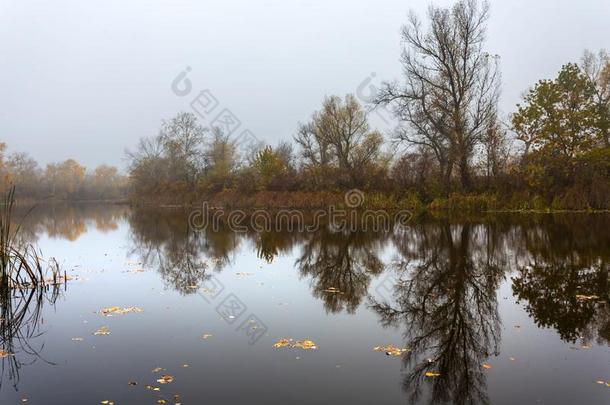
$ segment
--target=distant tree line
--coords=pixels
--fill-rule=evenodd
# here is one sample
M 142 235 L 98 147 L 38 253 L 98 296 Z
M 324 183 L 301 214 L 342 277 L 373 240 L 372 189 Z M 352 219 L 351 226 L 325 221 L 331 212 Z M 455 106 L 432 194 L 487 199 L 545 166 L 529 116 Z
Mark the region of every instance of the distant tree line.
M 252 197 L 257 205 L 293 205 L 296 200 L 327 202 L 319 196 L 338 195 L 356 187 L 384 205 L 405 204 L 436 208 L 525 209 L 610 209 L 610 56 L 606 51 L 586 52 L 580 62 L 563 65 L 556 78 L 538 81 L 527 93 L 511 115 L 502 114 L 498 106 L 501 88 L 499 57 L 485 50 L 489 4 L 478 0 L 459 0 L 450 7 L 431 6 L 424 20 L 412 12 L 402 30 L 402 79 L 383 83 L 371 105 L 362 106 L 353 95 L 327 97 L 309 119 L 297 125 L 293 139 L 274 146 L 258 144 L 245 148 L 221 129 L 204 127 L 193 113 L 182 112 L 163 123 L 157 136 L 142 138 L 136 148 L 128 152 L 128 180 L 111 167 L 101 166 L 89 173 L 73 159 L 41 169 L 24 154 L 2 159 L 2 169 L 13 182 L 21 184 L 24 194 L 69 199 L 114 197 L 128 190 L 133 202 L 187 204 L 215 198 L 225 202 Z M 385 135 L 370 126 L 367 114 L 374 108 L 390 108 L 399 123 L 393 133 Z
M 4 192 L 9 188 L 15 186 L 18 200 L 41 200 L 45 199 L 66 201 L 85 200 L 114 200 L 127 198 L 129 183 L 127 177 L 119 173 L 116 167 L 105 165 L 101 165 L 90 171 L 73 159 L 69 159 L 62 162 L 48 164 L 45 168 L 41 168 L 37 162 L 26 153 L 20 152 L 6 155 L 6 144 L 0 142 L 0 191 Z
M 237 143 L 217 128 L 203 128 L 193 113 L 181 113 L 164 123 L 158 136 L 141 140 L 136 150 L 129 154 L 133 198 L 141 200 L 191 202 L 225 192 L 241 196 L 278 192 L 340 192 L 353 188 L 392 197 L 394 202 L 406 199 L 438 207 L 475 204 L 487 208 L 536 209 L 610 209 L 610 57 L 605 50 L 596 54 L 586 51 L 580 63 L 567 63 L 555 79 L 542 80 L 530 89 L 513 114 L 503 118 L 499 110 L 500 82 L 499 57 L 485 51 L 486 29 L 490 6 L 475 0 L 462 0 L 447 8 L 430 6 L 425 22 L 412 13 L 403 29 L 402 80 L 384 83 L 372 105 L 365 108 L 352 95 L 327 97 L 307 122 L 299 124 L 292 142 L 283 142 L 276 146 L 259 145 L 238 153 Z M 366 110 L 383 106 L 391 109 L 400 123 L 387 143 L 380 132 L 370 128 Z

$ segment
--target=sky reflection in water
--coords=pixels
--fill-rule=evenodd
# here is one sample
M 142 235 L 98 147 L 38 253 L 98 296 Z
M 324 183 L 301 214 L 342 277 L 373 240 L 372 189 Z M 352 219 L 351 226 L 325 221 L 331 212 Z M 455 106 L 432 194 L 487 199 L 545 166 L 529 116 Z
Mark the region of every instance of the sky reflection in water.
M 215 403 L 494 403 L 607 404 L 610 400 L 610 388 L 595 381 L 610 382 L 610 310 L 609 301 L 610 217 L 601 215 L 497 216 L 468 222 L 429 218 L 415 221 L 407 231 L 394 233 L 280 233 L 190 232 L 185 211 L 135 210 L 119 206 L 80 205 L 40 207 L 25 220 L 23 237 L 36 242 L 46 256 L 54 256 L 74 278 L 54 301 L 53 290 L 25 301 L 30 315 L 17 329 L 3 322 L 2 347 L 15 354 L 2 359 L 1 403 L 17 403 L 24 397 L 34 404 L 99 403 L 103 400 L 125 403 Z M 318 350 L 275 349 L 272 344 L 282 337 L 314 340 Z M 105 317 L 95 312 L 108 306 L 141 307 L 145 312 Z M 410 349 L 400 357 L 387 356 L 372 349 L 387 343 Z M 163 374 L 173 375 L 175 381 L 161 386 L 155 381 Z M 92 335 L 101 326 L 109 327 L 110 336 Z M 3 303 L 3 318 L 14 320 Z M 160 387 L 160 391 L 146 390 L 146 384 Z

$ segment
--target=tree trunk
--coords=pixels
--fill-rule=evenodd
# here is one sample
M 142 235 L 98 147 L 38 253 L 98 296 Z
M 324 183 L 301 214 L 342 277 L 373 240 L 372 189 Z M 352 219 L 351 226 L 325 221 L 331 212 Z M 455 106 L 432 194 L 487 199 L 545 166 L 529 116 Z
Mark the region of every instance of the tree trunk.
M 468 192 L 472 190 L 472 181 L 470 173 L 470 168 L 468 163 L 468 159 L 465 153 L 462 153 L 460 159 L 459 165 L 460 175 L 461 184 L 463 191 Z
M 444 197 L 448 197 L 451 191 L 451 178 L 454 164 L 453 161 L 449 161 L 441 166 L 442 184 L 442 192 Z

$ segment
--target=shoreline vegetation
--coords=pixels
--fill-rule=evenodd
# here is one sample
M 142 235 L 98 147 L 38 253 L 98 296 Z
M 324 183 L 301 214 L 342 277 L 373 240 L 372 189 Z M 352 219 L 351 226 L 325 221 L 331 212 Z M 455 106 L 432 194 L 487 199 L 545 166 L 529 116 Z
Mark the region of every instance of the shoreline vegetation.
M 35 290 L 40 288 L 44 289 L 52 286 L 56 286 L 66 281 L 67 277 L 64 271 L 62 276 L 59 264 L 54 258 L 44 260 L 36 248 L 22 239 L 20 233 L 21 228 L 20 224 L 14 224 L 13 212 L 15 189 L 13 186 L 5 195 L 0 208 L 0 305 L 4 313 L 5 302 L 10 301 L 11 294 L 15 291 Z
M 486 1 L 459 0 L 449 7 L 431 6 L 424 18 L 411 13 L 402 30 L 401 78 L 384 83 L 364 105 L 352 94 L 325 97 L 319 110 L 296 126 L 292 139 L 272 146 L 258 141 L 254 136 L 244 138 L 236 128 L 201 124 L 208 118 L 192 110 L 163 121 L 157 136 L 141 138 L 135 149 L 127 151 L 128 168 L 126 176 L 113 167 L 102 165 L 90 171 L 73 159 L 41 167 L 24 153 L 5 156 L 5 145 L 0 143 L 0 188 L 6 190 L 16 184 L 21 201 L 119 201 L 137 206 L 192 207 L 203 203 L 224 208 L 313 208 L 342 207 L 345 193 L 358 189 L 365 197 L 362 208 L 457 212 L 610 212 L 610 55 L 605 49 L 596 53 L 585 51 L 581 60 L 564 64 L 555 78 L 540 80 L 531 87 L 513 112 L 505 115 L 499 108 L 501 88 L 500 57 L 486 49 L 487 22 L 491 11 Z M 392 133 L 384 134 L 370 126 L 369 115 L 376 109 L 393 115 L 396 125 Z

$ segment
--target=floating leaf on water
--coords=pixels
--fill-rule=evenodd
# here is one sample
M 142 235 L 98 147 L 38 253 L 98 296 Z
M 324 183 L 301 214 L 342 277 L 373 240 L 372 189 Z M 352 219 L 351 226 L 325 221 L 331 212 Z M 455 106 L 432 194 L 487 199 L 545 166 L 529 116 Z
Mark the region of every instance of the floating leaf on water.
M 101 404 L 106 405 L 114 405 L 114 402 L 109 400 L 104 400 L 100 402 Z
M 82 342 L 84 339 L 81 337 L 75 337 L 71 339 L 72 341 L 77 342 Z
M 1 349 L 0 350 L 0 358 L 4 358 L 12 355 L 11 353 L 5 350 Z
M 510 362 L 511 361 L 515 361 L 516 359 L 513 357 L 509 357 Z
M 141 308 L 137 307 L 127 307 L 123 308 L 115 306 L 111 306 L 113 307 L 104 308 L 98 312 L 102 315 L 107 316 L 120 315 L 130 313 L 139 313 L 144 311 Z
M 305 350 L 313 350 L 317 349 L 316 343 L 311 340 L 292 341 L 294 339 L 282 338 L 272 345 L 275 348 L 285 348 L 283 347 L 297 348 Z
M 274 348 L 281 348 L 286 347 L 291 345 L 291 339 L 283 338 L 281 338 L 275 343 L 273 345 Z
M 189 366 L 189 364 L 183 364 L 182 367 L 184 368 L 188 368 Z
M 442 374 L 435 372 L 426 372 L 425 375 L 427 377 L 438 377 Z
M 106 326 L 103 326 L 94 332 L 95 337 L 96 336 L 101 336 L 110 335 L 110 331 L 109 330 Z
M 390 345 L 382 346 L 378 346 L 373 348 L 374 351 L 384 352 L 386 355 L 396 357 L 400 356 L 404 353 L 408 351 L 410 349 L 404 348 L 399 348 L 391 344 Z
M 166 384 L 170 383 L 174 381 L 174 377 L 170 375 L 162 375 L 161 378 L 157 379 L 157 382 L 161 384 Z
M 297 341 L 293 346 L 293 348 L 299 348 L 305 350 L 313 350 L 317 349 L 317 345 L 313 341 L 309 340 L 304 340 L 302 341 Z
M 131 381 L 127 384 L 130 386 L 137 386 L 138 383 L 134 381 Z
M 162 404 L 166 404 L 167 402 L 167 401 L 163 399 L 159 399 L 158 398 L 157 403 Z
M 322 291 L 329 293 L 343 294 L 343 292 L 338 289 L 334 287 L 330 287 Z
M 152 391 L 160 391 L 160 388 L 155 386 L 150 385 L 146 385 L 145 388 Z
M 582 301 L 598 300 L 600 297 L 596 295 L 585 295 L 577 294 L 576 297 L 577 300 Z
M 203 340 L 207 340 L 209 338 L 213 336 L 212 334 L 203 334 L 202 337 Z
M 159 367 L 156 368 L 151 371 L 153 373 L 157 373 L 163 370 L 163 368 Z
M 487 369 L 491 369 L 492 367 L 492 366 L 486 363 L 484 363 L 483 365 L 482 363 L 482 368 Z
M 587 350 L 591 348 L 591 346 L 587 345 L 582 345 L 581 348 L 585 350 Z

